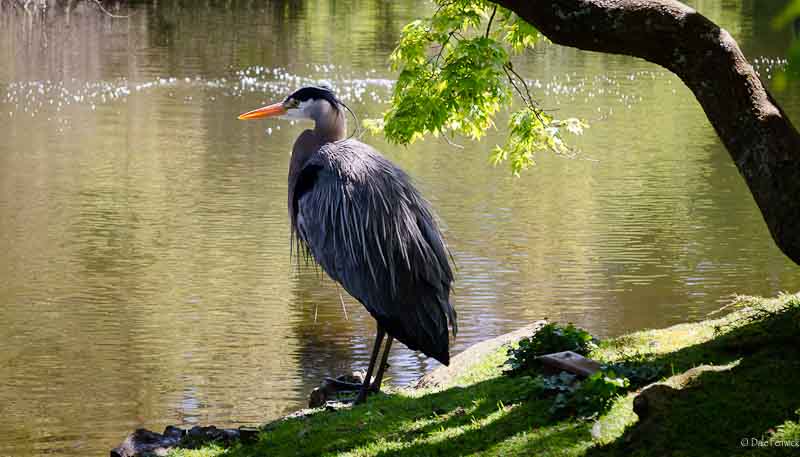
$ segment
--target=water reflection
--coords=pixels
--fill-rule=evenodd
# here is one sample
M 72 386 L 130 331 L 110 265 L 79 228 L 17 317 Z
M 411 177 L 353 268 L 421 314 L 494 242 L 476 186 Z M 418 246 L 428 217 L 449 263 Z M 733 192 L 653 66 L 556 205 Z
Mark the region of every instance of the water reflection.
M 37 17 L 6 8 L 0 15 L 0 212 L 0 320 L 0 343 L 0 417 L 7 421 L 0 453 L 24 456 L 43 454 L 84 455 L 105 452 L 134 427 L 205 423 L 223 425 L 262 422 L 301 405 L 308 391 L 321 377 L 366 367 L 375 324 L 361 306 L 316 270 L 290 258 L 286 197 L 288 152 L 301 127 L 284 122 L 249 124 L 236 121 L 237 113 L 283 96 L 306 81 L 328 79 L 362 118 L 380 114 L 393 82 L 385 62 L 402 25 L 430 6 L 424 2 L 353 1 L 213 2 L 183 8 L 178 2 L 139 2 L 115 12 L 131 18 L 113 20 L 87 2 L 64 2 Z M 691 95 L 674 77 L 644 62 L 544 45 L 518 62 L 546 107 L 589 119 L 592 128 L 575 142 L 582 152 L 574 159 L 540 155 L 539 166 L 517 179 L 487 164 L 488 151 L 503 133 L 460 150 L 434 139 L 402 149 L 365 137 L 411 173 L 438 210 L 459 269 L 455 300 L 462 325 L 453 351 L 543 317 L 571 320 L 602 336 L 700 318 L 735 293 L 769 294 L 799 288 L 798 270 L 777 251 L 740 177 Z M 733 32 L 764 76 L 771 74 L 787 48 L 791 33 L 768 27 L 779 2 L 701 2 L 694 5 Z M 392 383 L 406 383 L 436 363 L 397 346 L 390 357 Z M 791 117 L 800 114 L 800 90 L 794 86 L 777 95 Z

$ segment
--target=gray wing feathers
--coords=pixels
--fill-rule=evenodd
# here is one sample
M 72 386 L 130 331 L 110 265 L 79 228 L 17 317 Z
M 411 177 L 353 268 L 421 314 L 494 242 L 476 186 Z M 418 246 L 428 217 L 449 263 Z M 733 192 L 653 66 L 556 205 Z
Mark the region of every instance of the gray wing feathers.
M 448 301 L 453 276 L 446 247 L 430 206 L 414 187 L 406 174 L 367 145 L 353 140 L 324 145 L 304 167 L 303 172 L 314 173 L 313 178 L 302 176 L 300 182 L 314 182 L 295 194 L 295 230 L 298 238 L 327 273 L 363 304 L 388 332 L 412 349 L 418 349 L 446 363 L 448 359 L 447 321 L 457 332 L 456 313 Z

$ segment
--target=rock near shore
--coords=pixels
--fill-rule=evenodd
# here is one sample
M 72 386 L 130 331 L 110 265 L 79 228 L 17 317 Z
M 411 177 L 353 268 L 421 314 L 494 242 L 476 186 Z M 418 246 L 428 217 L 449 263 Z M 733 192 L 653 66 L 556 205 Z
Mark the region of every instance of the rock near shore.
M 249 442 L 256 440 L 259 430 L 255 428 L 221 429 L 214 426 L 203 427 L 196 426 L 188 430 L 173 426 L 167 426 L 162 434 L 145 429 L 138 429 L 132 433 L 116 448 L 112 449 L 110 453 L 110 457 L 145 457 L 164 456 L 173 448 L 196 448 L 208 443 L 217 443 L 228 446 L 238 441 Z

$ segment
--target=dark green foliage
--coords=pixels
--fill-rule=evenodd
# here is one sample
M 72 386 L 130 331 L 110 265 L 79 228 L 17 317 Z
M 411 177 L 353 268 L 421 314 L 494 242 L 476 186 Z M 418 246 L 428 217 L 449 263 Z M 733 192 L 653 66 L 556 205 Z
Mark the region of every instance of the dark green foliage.
M 533 336 L 520 340 L 518 347 L 510 349 L 508 363 L 510 374 L 519 374 L 540 368 L 535 358 L 547 354 L 565 351 L 572 351 L 585 356 L 597 346 L 597 341 L 592 335 L 582 329 L 576 327 L 572 324 L 563 325 L 554 323 L 548 323 L 539 330 Z
M 663 376 L 663 365 L 650 363 L 634 364 L 622 362 L 602 366 L 602 370 L 581 381 L 574 375 L 564 372 L 551 376 L 538 376 L 534 381 L 538 388 L 537 393 L 544 396 L 555 395 L 550 411 L 554 418 L 562 418 L 571 416 L 586 417 L 593 417 L 607 412 L 617 397 L 626 393 L 632 389 L 641 387 L 656 381 Z
M 581 382 L 575 375 L 564 372 L 551 376 L 539 376 L 533 380 L 537 388 L 534 393 L 540 397 L 553 397 L 549 412 L 553 418 L 563 418 L 572 416 L 587 417 L 592 417 L 607 411 L 618 396 L 625 393 L 630 385 L 628 379 L 617 375 L 611 370 L 601 370 Z
M 607 411 L 616 397 L 626 392 L 630 384 L 627 378 L 618 376 L 611 370 L 603 370 L 595 373 L 581 382 L 571 397 L 561 406 L 556 398 L 553 408 L 556 414 L 569 415 L 576 415 L 584 417 L 598 415 Z
M 631 388 L 637 388 L 657 381 L 664 376 L 665 370 L 662 364 L 653 362 L 649 362 L 634 364 L 623 362 L 606 365 L 604 368 L 627 380 Z

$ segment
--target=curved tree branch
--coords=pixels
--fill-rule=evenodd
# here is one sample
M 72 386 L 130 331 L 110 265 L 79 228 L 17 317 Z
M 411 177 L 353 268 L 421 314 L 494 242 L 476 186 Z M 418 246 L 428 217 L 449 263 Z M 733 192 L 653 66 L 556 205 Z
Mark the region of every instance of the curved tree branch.
M 693 92 L 748 185 L 778 247 L 794 262 L 800 263 L 800 135 L 759 78 L 730 34 L 688 6 L 673 0 L 498 0 L 497 3 L 511 10 L 536 27 L 554 43 L 586 50 L 635 56 L 657 64 L 676 74 Z

